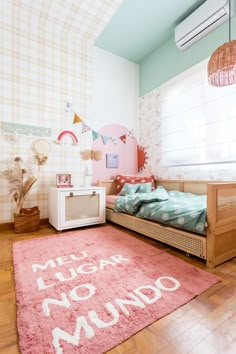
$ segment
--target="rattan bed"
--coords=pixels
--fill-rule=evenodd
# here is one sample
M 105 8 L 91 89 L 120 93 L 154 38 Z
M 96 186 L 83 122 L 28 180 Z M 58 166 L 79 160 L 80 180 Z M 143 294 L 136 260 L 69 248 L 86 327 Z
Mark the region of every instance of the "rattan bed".
M 113 212 L 112 205 L 106 204 L 106 218 L 110 221 L 165 243 L 201 258 L 205 260 L 208 267 L 212 268 L 236 256 L 236 183 L 228 182 L 189 181 L 177 180 L 156 180 L 156 185 L 160 185 L 164 187 L 168 190 L 176 190 L 198 194 L 207 194 L 207 230 L 206 237 L 154 222 L 142 219 L 126 214 Z M 98 185 L 105 187 L 107 195 L 111 195 L 116 193 L 116 182 L 113 180 L 105 180 L 103 181 L 98 181 Z

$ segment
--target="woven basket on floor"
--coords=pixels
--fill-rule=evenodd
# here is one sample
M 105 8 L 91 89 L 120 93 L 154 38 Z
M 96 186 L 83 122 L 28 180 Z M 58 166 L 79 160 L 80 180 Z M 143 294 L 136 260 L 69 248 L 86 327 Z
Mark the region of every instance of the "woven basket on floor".
M 15 232 L 18 233 L 29 232 L 39 230 L 40 218 L 40 211 L 35 209 L 33 213 L 26 213 L 18 214 L 14 214 L 14 222 Z

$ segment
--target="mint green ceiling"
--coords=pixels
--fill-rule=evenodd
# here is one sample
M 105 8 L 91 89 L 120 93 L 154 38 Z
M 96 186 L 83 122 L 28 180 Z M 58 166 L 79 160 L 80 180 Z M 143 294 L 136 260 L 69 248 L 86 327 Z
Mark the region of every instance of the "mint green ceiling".
M 206 0 L 124 0 L 111 20 L 100 35 L 95 43 L 96 46 L 106 50 L 136 63 L 140 63 L 146 56 L 150 54 L 170 38 L 174 36 L 174 27 Z

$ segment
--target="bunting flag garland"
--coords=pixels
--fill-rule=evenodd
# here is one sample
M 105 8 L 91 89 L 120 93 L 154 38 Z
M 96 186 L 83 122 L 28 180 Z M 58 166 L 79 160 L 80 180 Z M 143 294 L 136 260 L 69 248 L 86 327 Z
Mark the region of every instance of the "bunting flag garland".
M 126 135 L 123 135 L 119 137 L 121 141 L 125 144 L 126 144 Z
M 73 124 L 78 123 L 82 123 L 83 122 L 81 118 L 75 113 L 74 114 L 74 119 Z
M 117 146 L 118 141 L 118 137 L 111 137 L 111 139 L 115 146 L 116 144 Z
M 130 138 L 134 138 L 134 134 L 132 130 L 130 131 L 126 134 L 126 135 L 130 137 Z
M 74 112 L 74 119 L 73 124 L 78 123 L 82 123 L 82 133 L 85 133 L 89 131 L 92 131 L 93 142 L 94 141 L 100 137 L 101 137 L 102 141 L 103 141 L 104 145 L 110 140 L 112 141 L 114 145 L 117 145 L 119 139 L 125 144 L 126 144 L 127 136 L 131 138 L 133 138 L 135 137 L 133 132 L 131 131 L 129 131 L 125 134 L 121 136 L 112 137 L 103 135 L 93 130 L 83 122 L 83 121 L 76 112 L 75 114 Z
M 91 130 L 87 125 L 83 123 L 82 129 L 82 133 L 84 133 Z
M 92 130 L 93 140 L 94 141 L 95 140 L 100 136 L 99 133 L 95 132 L 97 131 Z
M 109 141 L 110 137 L 101 135 L 101 137 L 103 141 L 104 145 Z

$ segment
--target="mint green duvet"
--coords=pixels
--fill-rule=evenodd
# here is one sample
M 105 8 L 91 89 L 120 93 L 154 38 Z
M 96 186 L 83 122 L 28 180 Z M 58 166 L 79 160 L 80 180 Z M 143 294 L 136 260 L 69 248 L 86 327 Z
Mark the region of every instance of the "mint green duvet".
M 114 212 L 124 212 L 133 215 L 137 217 L 159 222 L 200 234 L 205 235 L 206 219 L 206 195 L 199 195 L 177 191 L 168 191 L 160 186 L 150 193 L 135 193 L 116 199 L 114 207 Z

